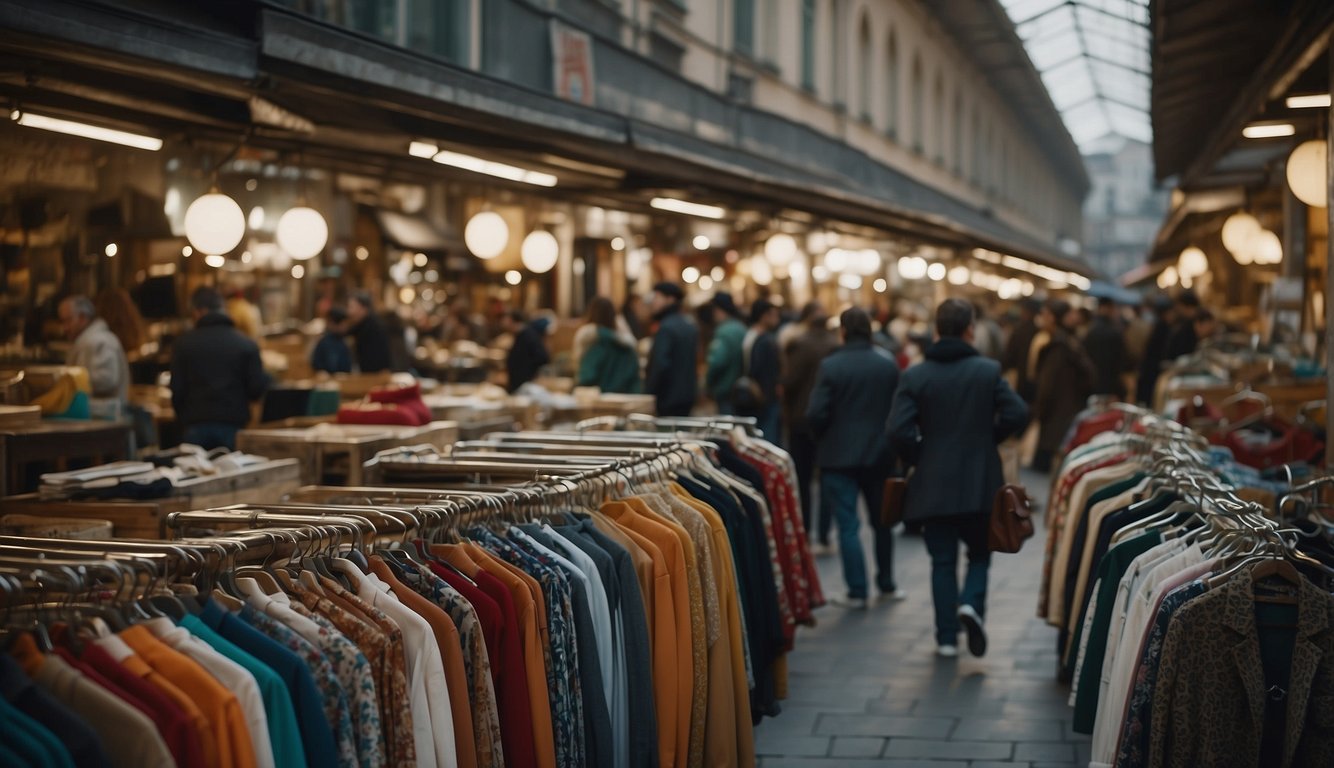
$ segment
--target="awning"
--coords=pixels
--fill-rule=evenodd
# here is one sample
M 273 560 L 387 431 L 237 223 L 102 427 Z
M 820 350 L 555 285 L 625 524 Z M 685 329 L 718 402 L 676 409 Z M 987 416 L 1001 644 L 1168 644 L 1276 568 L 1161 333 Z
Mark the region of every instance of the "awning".
M 448 251 L 461 249 L 463 244 L 455 238 L 450 238 L 439 231 L 422 217 L 380 209 L 375 209 L 374 214 L 381 227 L 385 239 L 405 250 L 418 251 Z

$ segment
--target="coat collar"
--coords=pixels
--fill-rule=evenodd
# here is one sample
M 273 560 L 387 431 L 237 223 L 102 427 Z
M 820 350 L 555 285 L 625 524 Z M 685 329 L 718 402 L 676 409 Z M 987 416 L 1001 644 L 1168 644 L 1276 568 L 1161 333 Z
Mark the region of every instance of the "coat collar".
M 979 355 L 976 349 L 961 338 L 955 337 L 942 337 L 925 350 L 924 355 L 926 359 L 938 362 L 951 362 Z
M 1287 696 L 1287 728 L 1283 766 L 1290 766 L 1306 719 L 1292 714 L 1306 711 L 1313 681 L 1324 653 L 1311 638 L 1328 630 L 1330 623 L 1328 596 L 1308 580 L 1303 579 L 1298 588 L 1298 617 Z M 1249 567 L 1244 567 L 1224 587 L 1221 622 L 1239 635 L 1231 653 L 1245 688 L 1254 728 L 1258 731 L 1264 726 L 1264 711 L 1267 694 L 1264 686 L 1263 671 L 1254 606 L 1254 582 Z
M 196 326 L 200 328 L 214 326 L 235 326 L 235 324 L 229 316 L 222 312 L 211 312 L 202 317 L 197 321 Z

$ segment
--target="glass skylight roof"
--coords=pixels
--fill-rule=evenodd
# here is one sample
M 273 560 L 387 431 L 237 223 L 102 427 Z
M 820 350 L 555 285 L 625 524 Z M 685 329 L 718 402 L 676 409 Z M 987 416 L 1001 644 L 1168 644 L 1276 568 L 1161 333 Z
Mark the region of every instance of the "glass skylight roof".
M 1001 0 L 1075 142 L 1085 154 L 1109 137 L 1123 137 L 1148 143 L 1152 141 L 1149 113 L 1150 73 L 1148 0 Z

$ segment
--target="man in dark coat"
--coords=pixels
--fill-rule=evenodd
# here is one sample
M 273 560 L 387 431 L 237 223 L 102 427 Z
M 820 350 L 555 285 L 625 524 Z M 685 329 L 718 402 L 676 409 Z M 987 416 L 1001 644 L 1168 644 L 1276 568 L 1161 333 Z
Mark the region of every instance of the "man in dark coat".
M 1033 469 L 1040 472 L 1049 472 L 1067 433 L 1076 416 L 1085 408 L 1093 386 L 1094 368 L 1072 328 L 1077 316 L 1068 303 L 1060 300 L 1051 300 L 1044 306 L 1039 318 L 1039 326 L 1051 338 L 1038 354 L 1035 398 L 1032 404 L 1034 418 L 1039 426 L 1038 443 L 1032 464 Z
M 1125 334 L 1120 322 L 1117 304 L 1111 299 L 1105 297 L 1098 300 L 1098 313 L 1093 319 L 1083 341 L 1083 346 L 1094 367 L 1093 395 L 1111 395 L 1118 399 L 1124 399 L 1126 392 L 1122 377 L 1126 369 L 1126 347 Z
M 540 317 L 528 323 L 521 310 L 513 310 L 506 316 L 505 330 L 512 335 L 513 342 L 506 356 L 506 363 L 508 391 L 512 393 L 518 390 L 522 385 L 535 379 L 543 366 L 550 362 L 550 355 L 545 342 L 546 332 L 551 320 L 546 317 Z
M 650 352 L 647 375 L 646 392 L 655 396 L 657 414 L 661 416 L 689 416 L 697 397 L 697 377 L 698 329 L 680 312 L 685 293 L 677 284 L 662 281 L 654 287 L 651 307 L 654 319 L 658 326 Z
M 893 600 L 903 599 L 893 576 L 893 531 L 878 524 L 885 479 L 889 476 L 889 453 L 884 429 L 899 377 L 898 366 L 889 355 L 871 344 L 871 322 L 865 311 L 855 308 L 844 311 L 840 318 L 844 345 L 821 361 L 805 416 L 817 440 L 817 458 L 821 473 L 821 502 L 826 514 L 836 519 L 843 573 L 847 587 L 846 597 L 831 597 L 831 603 L 854 609 L 865 609 L 869 603 L 866 567 L 859 538 L 858 499 L 864 498 L 871 518 L 875 542 L 876 582 L 879 592 Z
M 1041 306 L 1036 299 L 1024 299 L 1019 304 L 1019 318 L 1006 344 L 1001 360 L 1004 371 L 1015 371 L 1016 375 L 1015 381 L 1018 394 L 1027 402 L 1032 403 L 1035 386 L 1029 376 L 1029 359 L 1034 338 L 1037 334 L 1036 318 Z
M 184 441 L 210 450 L 217 447 L 235 448 L 236 433 L 251 421 L 250 403 L 258 400 L 267 389 L 269 382 L 263 368 L 257 344 L 237 330 L 233 322 L 223 311 L 223 300 L 215 290 L 201 286 L 191 298 L 196 327 L 175 341 L 171 365 L 171 386 L 173 407 L 178 421 L 182 425 Z
M 787 446 L 796 466 L 804 526 L 809 536 L 817 532 L 812 526 L 816 516 L 811 491 L 815 468 L 817 444 L 806 414 L 820 363 L 839 346 L 838 335 L 828 328 L 828 314 L 821 304 L 813 302 L 803 308 L 799 322 L 802 329 L 787 342 L 782 351 L 782 416 L 787 428 Z M 822 508 L 818 517 L 818 547 L 828 552 L 832 519 Z
M 365 291 L 357 291 L 352 294 L 348 306 L 348 313 L 352 336 L 355 344 L 355 352 L 358 369 L 361 373 L 372 373 L 392 370 L 392 364 L 388 334 L 383 322 L 375 311 L 373 301 L 369 293 Z
M 1156 385 L 1161 373 L 1163 364 L 1167 358 L 1167 346 L 1176 323 L 1175 312 L 1172 302 L 1165 297 L 1161 297 L 1154 302 L 1155 320 L 1141 357 L 1136 389 L 1136 402 L 1150 407 L 1154 405 Z
M 1192 290 L 1183 290 L 1177 297 L 1175 303 L 1175 326 L 1168 339 L 1165 351 L 1165 363 L 1174 362 L 1177 358 L 1194 353 L 1198 344 L 1194 321 L 1201 308 L 1201 304 L 1197 295 Z
M 750 326 L 742 344 L 742 373 L 755 382 L 763 399 L 748 409 L 736 408 L 739 415 L 756 417 L 758 428 L 765 439 L 777 445 L 781 440 L 781 428 L 779 394 L 781 367 L 776 331 L 781 321 L 779 308 L 764 298 L 756 300 L 750 310 Z
M 961 622 L 968 631 L 969 649 L 977 656 L 986 652 L 986 636 L 983 626 L 990 554 L 987 538 L 990 512 L 996 492 L 1005 482 L 997 445 L 1025 428 L 1029 410 L 1002 377 L 999 363 L 980 356 L 970 343 L 973 323 L 972 305 L 956 298 L 943 301 L 936 313 L 937 341 L 925 350 L 925 361 L 904 373 L 893 403 L 888 429 L 892 448 L 915 470 L 909 480 L 905 501 L 905 522 L 922 522 L 924 539 L 932 560 L 932 586 L 938 653 L 943 657 L 955 657 Z M 968 565 L 961 596 L 958 577 L 959 541 L 967 547 Z

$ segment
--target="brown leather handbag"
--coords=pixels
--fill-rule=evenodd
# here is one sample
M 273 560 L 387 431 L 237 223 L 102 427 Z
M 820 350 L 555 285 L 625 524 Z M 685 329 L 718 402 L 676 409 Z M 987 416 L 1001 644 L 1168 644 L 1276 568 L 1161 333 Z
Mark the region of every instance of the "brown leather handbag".
M 905 499 L 907 487 L 907 478 L 891 477 L 885 481 L 880 512 L 880 526 L 884 528 L 890 528 L 902 521 L 905 511 Z
M 1024 488 L 1018 485 L 1006 484 L 999 489 L 994 499 L 988 535 L 989 547 L 992 552 L 1018 553 L 1026 540 L 1034 535 L 1034 528 L 1031 502 Z

